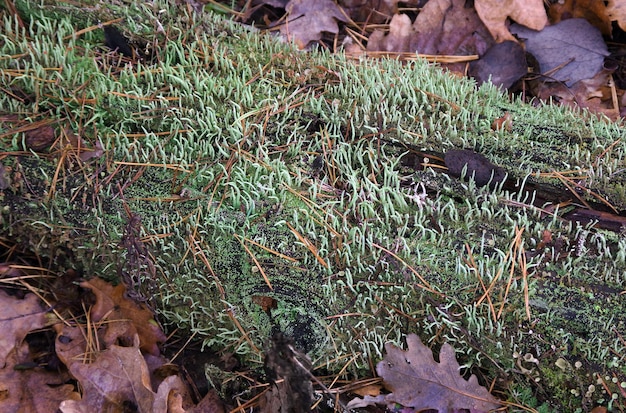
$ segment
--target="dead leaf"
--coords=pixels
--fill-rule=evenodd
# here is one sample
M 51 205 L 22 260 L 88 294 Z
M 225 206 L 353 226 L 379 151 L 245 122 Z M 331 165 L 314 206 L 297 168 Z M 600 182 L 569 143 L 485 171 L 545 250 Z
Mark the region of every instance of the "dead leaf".
M 159 386 L 155 396 L 151 411 L 155 413 L 171 413 L 180 412 L 185 413 L 191 406 L 191 398 L 186 387 L 181 378 L 175 375 L 172 375 L 163 380 Z
M 96 411 L 123 412 L 125 406 L 135 406 L 138 412 L 152 412 L 155 396 L 151 389 L 148 369 L 139 348 L 138 337 L 136 339 L 133 347 L 122 347 L 114 345 L 99 354 L 93 363 L 85 364 L 79 361 L 74 361 L 67 365 L 70 372 L 80 383 L 83 389 L 82 399 L 78 401 L 74 400 L 63 401 L 60 406 L 60 410 L 65 413 L 87 413 Z
M 512 25 L 511 30 L 524 40 L 527 52 L 531 53 L 538 61 L 541 73 L 555 80 L 565 82 L 568 87 L 581 80 L 594 77 L 603 67 L 605 56 L 609 55 L 606 45 L 599 31 L 584 19 L 569 19 L 548 27 L 539 32 L 517 25 Z
M 288 14 L 287 21 L 281 27 L 280 31 L 289 41 L 293 41 L 301 49 L 303 49 L 312 42 L 321 40 L 322 36 L 322 32 L 326 32 L 336 34 L 339 30 L 337 21 L 345 22 L 346 18 L 337 5 L 331 0 L 319 0 L 314 2 L 306 0 L 292 0 L 286 5 L 286 10 Z
M 476 80 L 479 85 L 489 81 L 496 86 L 508 89 L 523 76 L 527 74 L 528 68 L 525 53 L 522 47 L 518 42 L 506 41 L 494 45 L 478 60 L 470 62 L 470 66 L 468 74 Z
M 150 309 L 144 304 L 133 301 L 125 295 L 126 287 L 122 284 L 114 286 L 97 277 L 81 283 L 82 287 L 90 289 L 96 296 L 96 302 L 91 311 L 91 315 L 94 322 L 99 322 L 105 318 L 109 321 L 120 321 L 117 325 L 113 326 L 109 323 L 107 335 L 107 343 L 111 343 L 118 337 L 131 344 L 135 333 L 139 336 L 142 350 L 154 355 L 159 355 L 158 343 L 166 341 L 166 337 L 156 322 Z
M 519 24 L 534 30 L 542 30 L 548 23 L 547 15 L 543 4 L 543 0 L 475 0 L 474 6 L 479 16 L 494 38 L 499 43 L 508 40 L 516 41 L 507 28 L 506 23 L 508 16 Z
M 626 3 L 622 0 L 609 0 L 606 9 L 607 14 L 608 18 L 612 21 L 617 21 L 618 25 L 622 30 L 626 31 Z
M 421 342 L 417 335 L 412 334 L 407 337 L 407 350 L 405 351 L 389 343 L 385 345 L 387 354 L 383 360 L 377 364 L 377 372 L 383 379 L 386 387 L 393 393 L 386 395 L 386 402 L 390 404 L 395 403 L 418 410 L 434 409 L 440 413 L 457 411 L 468 408 L 470 412 L 485 412 L 501 407 L 499 400 L 492 396 L 484 387 L 479 385 L 476 376 L 472 375 L 469 380 L 465 380 L 459 373 L 460 366 L 456 360 L 454 348 L 447 343 L 442 346 L 439 358 L 441 362 L 434 361 L 431 350 Z
M 605 3 L 603 1 L 591 0 L 564 0 L 551 3 L 548 12 L 549 17 L 552 24 L 572 18 L 583 18 L 601 31 L 605 35 L 610 36 L 612 31 L 611 21 L 608 15 Z
M 27 148 L 37 152 L 48 148 L 55 142 L 56 138 L 56 133 L 55 128 L 49 125 L 43 125 L 40 126 L 33 129 L 28 130 L 24 133 L 25 137 L 25 144 Z
M 410 18 L 404 14 L 396 14 L 392 19 L 389 25 L 389 33 L 385 35 L 382 30 L 376 30 L 371 34 L 367 44 L 367 50 L 370 51 L 408 52 L 411 39 L 415 34 L 413 30 Z
M 28 344 L 24 343 L 13 349 L 6 359 L 5 369 L 0 369 L 0 412 L 25 412 L 42 413 L 55 412 L 62 401 L 68 399 L 75 399 L 80 396 L 74 392 L 74 386 L 70 384 L 65 384 L 68 378 L 54 372 L 47 371 L 39 367 L 28 369 L 17 369 L 16 365 L 32 363 L 32 358 L 30 354 Z
M 426 54 L 443 55 L 463 55 L 484 54 L 494 42 L 485 26 L 474 9 L 465 7 L 465 0 L 430 0 L 422 9 L 413 24 L 415 35 L 410 44 L 410 51 Z
M 398 9 L 398 0 L 342 0 L 340 4 L 352 20 L 358 23 L 363 22 L 367 22 L 367 24 L 377 24 L 386 22 L 396 14 Z
M 510 113 L 508 112 L 504 112 L 506 113 L 502 116 L 496 119 L 492 122 L 492 127 L 491 125 L 492 130 L 505 130 L 510 132 L 512 130 L 513 124 L 512 117 Z
M 609 86 L 612 71 L 608 70 L 600 70 L 593 78 L 580 80 L 568 88 L 564 84 L 556 82 L 542 82 L 538 81 L 530 82 L 529 84 L 535 95 L 541 100 L 546 101 L 553 99 L 563 105 L 574 108 L 578 107 L 587 109 L 593 113 L 603 114 L 613 120 L 617 120 L 620 116 L 618 107 L 614 106 L 612 98 L 612 92 Z
M 28 294 L 22 299 L 11 296 L 0 289 L 0 307 L 3 311 L 0 315 L 0 367 L 4 367 L 6 362 L 6 358 L 12 350 L 19 346 L 30 331 L 44 327 L 46 324 L 46 312 L 41 306 L 39 298 L 33 294 Z

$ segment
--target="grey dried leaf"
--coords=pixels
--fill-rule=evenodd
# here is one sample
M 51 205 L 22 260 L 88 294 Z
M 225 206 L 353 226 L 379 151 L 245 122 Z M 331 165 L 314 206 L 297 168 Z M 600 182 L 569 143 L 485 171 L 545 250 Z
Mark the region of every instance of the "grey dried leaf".
M 537 60 L 542 74 L 547 74 L 556 80 L 564 82 L 569 87 L 580 80 L 593 78 L 603 67 L 604 59 L 609 53 L 600 31 L 584 19 L 577 18 L 562 21 L 552 26 L 547 27 L 540 31 L 534 31 L 517 24 L 511 25 L 511 31 L 525 42 L 527 52 L 531 53 Z

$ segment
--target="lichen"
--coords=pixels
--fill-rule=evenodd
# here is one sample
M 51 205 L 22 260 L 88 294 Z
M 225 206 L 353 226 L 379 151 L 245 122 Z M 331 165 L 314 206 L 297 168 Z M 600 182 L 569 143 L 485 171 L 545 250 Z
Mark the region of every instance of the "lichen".
M 23 134 L 6 121 L 2 126 L 3 168 L 21 168 L 24 184 L 3 191 L 1 235 L 51 260 L 58 268 L 74 267 L 85 274 L 115 278 L 133 269 L 129 237 L 147 247 L 141 263 L 142 291 L 156 307 L 166 327 L 193 331 L 209 346 L 230 349 L 250 366 L 258 366 L 266 337 L 279 330 L 295 338 L 298 346 L 308 351 L 318 368 L 356 378 L 382 355 L 384 342 L 400 343 L 405 334 L 418 333 L 430 344 L 453 343 L 464 371 L 479 370 L 510 398 L 538 399 L 536 406 L 558 396 L 559 406 L 580 406 L 591 381 L 607 375 L 625 381 L 624 346 L 619 334 L 625 327 L 623 284 L 626 271 L 626 244 L 622 236 L 576 225 L 533 206 L 525 185 L 565 189 L 563 182 L 547 172 L 573 170 L 586 175 L 585 185 L 620 209 L 625 209 L 623 162 L 626 144 L 619 126 L 551 106 L 536 108 L 507 100 L 498 90 L 447 75 L 423 62 L 353 61 L 325 52 L 300 53 L 270 37 L 209 15 L 190 15 L 186 8 L 158 2 L 152 7 L 140 7 L 124 30 L 150 37 L 154 21 L 174 30 L 144 40 L 160 47 L 153 60 L 117 65 L 103 57 L 97 33 L 76 37 L 75 18 L 47 14 L 44 6 L 28 24 L 27 37 L 7 15 L 0 44 L 2 81 L 34 98 L 20 102 L 3 94 L 0 104 L 29 121 L 50 120 L 79 134 L 90 148 L 100 143 L 106 152 L 99 158 L 82 163 L 71 146 L 37 154 L 29 153 Z M 436 156 L 456 147 L 479 151 L 518 181 L 517 192 L 499 185 L 481 187 L 438 172 L 435 167 L 407 168 L 401 161 L 406 146 Z M 556 362 L 583 363 L 567 392 L 559 387 L 564 377 Z M 490 122 L 507 111 L 513 116 L 513 131 L 492 131 Z M 538 364 L 521 368 L 515 355 L 532 354 Z M 541 244 L 544 232 L 552 234 L 553 243 Z M 425 198 L 415 198 L 418 188 L 424 188 Z M 136 234 L 130 230 L 131 221 L 139 223 Z M 606 385 L 618 393 L 615 382 Z

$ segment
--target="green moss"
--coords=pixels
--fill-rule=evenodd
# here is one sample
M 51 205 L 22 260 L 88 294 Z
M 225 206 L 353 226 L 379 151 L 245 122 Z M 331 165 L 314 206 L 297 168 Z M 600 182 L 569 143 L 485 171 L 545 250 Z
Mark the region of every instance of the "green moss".
M 48 154 L 6 156 L 2 166 L 22 169 L 22 184 L 3 190 L 1 234 L 63 267 L 74 266 L 85 274 L 116 278 L 119 273 L 142 279 L 141 291 L 155 304 L 165 325 L 195 332 L 207 345 L 236 351 L 247 365 L 258 367 L 266 338 L 278 329 L 294 337 L 321 369 L 359 378 L 382 353 L 386 341 L 400 342 L 406 333 L 418 333 L 433 346 L 450 341 L 466 371 L 481 371 L 486 382 L 496 379 L 500 394 L 535 407 L 558 400 L 556 409 L 578 406 L 596 375 L 626 377 L 620 358 L 626 351 L 616 332 L 624 330 L 626 307 L 622 292 L 626 268 L 626 243 L 621 235 L 584 228 L 520 205 L 531 201 L 504 188 L 481 188 L 427 168 L 420 172 L 401 164 L 403 145 L 437 155 L 453 148 L 473 148 L 489 157 L 515 178 L 550 189 L 564 189 L 563 182 L 536 172 L 579 170 L 587 175 L 586 185 L 622 210 L 626 205 L 622 167 L 626 144 L 619 126 L 582 117 L 563 108 L 536 108 L 509 101 L 496 89 L 453 78 L 422 62 L 351 61 L 324 53 L 301 53 L 269 37 L 211 16 L 190 16 L 185 8 L 156 3 L 154 8 L 139 5 L 120 28 L 140 34 L 160 49 L 155 59 L 121 67 L 103 58 L 97 33 L 75 39 L 73 18 L 47 14 L 45 6 L 26 37 L 11 28 L 2 33 L 0 66 L 4 82 L 35 97 L 21 102 L 3 94 L 0 105 L 32 120 L 50 119 L 82 136 L 89 148 L 101 144 L 106 152 L 99 158 L 79 163 L 71 147 Z M 2 152 L 24 151 L 24 134 L 3 123 Z M 512 132 L 490 130 L 492 120 L 507 111 L 514 116 Z M 583 364 L 569 376 L 554 364 L 559 358 Z M 533 373 L 523 373 L 516 355 L 533 354 L 539 363 L 522 366 Z M 167 38 L 152 34 L 155 20 L 172 29 Z M 411 198 L 423 183 L 429 194 L 420 204 Z M 554 242 L 535 252 L 545 231 L 551 232 Z M 92 19 L 106 20 L 110 15 L 94 6 Z M 525 256 L 527 272 L 521 272 L 521 257 Z M 16 27 L 4 16 L 6 28 Z

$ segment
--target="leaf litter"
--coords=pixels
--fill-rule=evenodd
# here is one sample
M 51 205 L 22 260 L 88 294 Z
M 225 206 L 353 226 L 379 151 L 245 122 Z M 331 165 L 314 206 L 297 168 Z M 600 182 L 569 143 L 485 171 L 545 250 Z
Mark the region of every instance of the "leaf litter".
M 213 390 L 197 403 L 193 401 L 189 387 L 178 374 L 165 374 L 168 360 L 159 355 L 159 346 L 166 338 L 147 306 L 128 297 L 124 285 L 114 286 L 98 277 L 79 283 L 82 288 L 95 294 L 95 302 L 87 309 L 86 320 L 80 321 L 75 318 L 61 320 L 51 315 L 51 309 L 41 304 L 41 297 L 29 292 L 20 298 L 0 289 L 0 306 L 4 309 L 0 321 L 0 411 L 7 412 L 25 411 L 43 413 L 59 411 L 66 413 L 84 413 L 97 411 L 118 412 L 128 411 L 164 413 L 224 412 L 223 405 Z M 50 326 L 55 330 L 53 353 L 57 362 L 47 366 L 38 361 L 40 357 L 25 338 Z M 83 293 L 81 298 L 84 307 L 89 298 Z
M 452 71 L 473 77 L 480 84 L 490 81 L 498 86 L 520 94 L 529 102 L 532 98 L 585 108 L 614 120 L 625 113 L 626 66 L 623 62 L 621 48 L 614 46 L 610 58 L 605 37 L 617 36 L 611 22 L 616 22 L 616 28 L 626 29 L 626 5 L 624 1 L 565 0 L 557 2 L 514 0 L 477 0 L 472 3 L 461 0 L 435 0 L 398 2 L 394 0 L 357 2 L 350 0 L 311 2 L 292 0 L 283 2 L 287 20 L 275 22 L 285 37 L 302 48 L 318 44 L 337 50 L 342 47 L 348 55 L 385 56 L 389 55 L 409 60 L 418 54 Z M 262 0 L 255 3 L 258 8 L 265 4 L 280 8 L 281 1 Z M 606 58 L 614 62 L 603 68 Z M 613 77 L 622 79 L 615 83 Z

